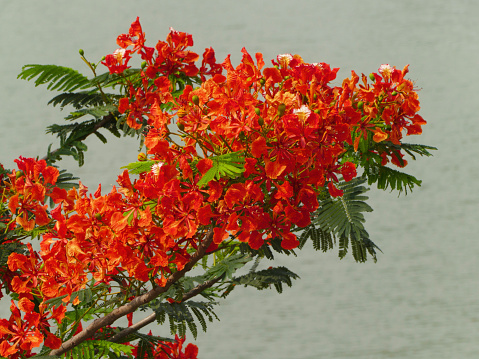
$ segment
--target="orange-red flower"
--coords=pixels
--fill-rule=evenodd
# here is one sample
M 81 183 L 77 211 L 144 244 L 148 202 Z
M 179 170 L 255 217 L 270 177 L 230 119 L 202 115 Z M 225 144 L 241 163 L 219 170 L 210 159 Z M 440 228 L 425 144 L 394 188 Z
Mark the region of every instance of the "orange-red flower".
M 20 311 L 12 300 L 12 304 L 10 308 L 12 314 L 11 315 L 9 321 L 0 318 L 0 355 L 6 357 L 13 358 L 16 353 L 24 351 L 28 352 L 32 349 L 40 346 L 43 341 L 43 336 L 36 327 L 40 319 L 39 313 L 30 312 L 25 314 L 23 318 L 22 317 Z

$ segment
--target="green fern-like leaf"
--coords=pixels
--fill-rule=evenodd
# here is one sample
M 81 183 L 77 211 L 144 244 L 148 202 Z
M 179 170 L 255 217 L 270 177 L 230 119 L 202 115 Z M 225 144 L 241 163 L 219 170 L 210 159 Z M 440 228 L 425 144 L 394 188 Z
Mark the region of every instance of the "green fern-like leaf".
M 207 328 L 206 319 L 211 323 L 216 319 L 218 322 L 220 319 L 216 314 L 213 309 L 214 304 L 218 304 L 215 302 L 205 302 L 191 301 L 186 302 L 186 303 L 191 311 L 195 316 L 198 321 L 200 322 L 203 332 L 206 332 Z
M 115 343 L 113 342 L 101 340 L 87 340 L 75 347 L 70 351 L 64 354 L 62 358 L 85 359 L 90 359 L 101 358 L 107 355 L 112 352 L 117 355 L 121 355 L 123 353 L 128 355 L 132 354 L 133 347 L 128 345 Z
M 244 166 L 245 160 L 244 155 L 240 152 L 233 152 L 222 155 L 209 157 L 213 162 L 213 167 L 205 173 L 202 177 L 198 182 L 198 186 L 201 187 L 209 182 L 214 179 L 219 179 L 222 177 L 227 176 L 231 178 L 235 178 L 245 171 Z
M 103 142 L 107 140 L 100 134 L 96 132 L 100 127 L 102 119 L 95 119 L 97 120 L 85 121 L 80 123 L 76 123 L 64 125 L 52 125 L 47 128 L 47 133 L 56 134 L 60 139 L 60 147 L 50 153 L 50 147 L 47 156 L 47 162 L 50 164 L 55 162 L 61 159 L 61 156 L 71 156 L 80 163 L 80 167 L 82 164 L 84 159 L 83 152 L 87 150 L 87 147 L 83 141 L 92 133 L 96 133 Z
M 308 239 L 312 239 L 313 247 L 316 250 L 320 250 L 325 252 L 333 248 L 334 244 L 334 238 L 331 232 L 324 231 L 311 225 L 312 226 L 307 227 L 300 236 L 299 239 L 300 244 L 298 248 L 301 249 L 303 248 Z
M 95 77 L 90 80 L 92 85 L 99 85 L 104 88 L 109 87 L 115 88 L 113 87 L 123 84 L 126 77 L 131 82 L 135 82 L 135 78 L 140 79 L 139 75 L 142 70 L 140 69 L 128 69 L 123 72 L 121 76 L 117 74 L 110 74 L 108 71 Z
M 385 166 L 373 166 L 366 168 L 364 174 L 368 179 L 368 184 L 370 185 L 376 182 L 378 189 L 385 189 L 391 188 L 391 190 L 398 190 L 400 194 L 403 190 L 407 195 L 408 188 L 411 192 L 415 186 L 421 186 L 422 181 L 411 175 Z
M 71 92 L 78 89 L 84 89 L 92 87 L 92 84 L 89 79 L 77 71 L 67 67 L 52 65 L 31 64 L 23 66 L 21 73 L 16 77 L 29 81 L 34 79 L 35 86 L 47 84 L 47 89 L 52 91 L 56 90 L 66 92 Z
M 68 120 L 72 120 L 77 119 L 86 115 L 90 115 L 98 119 L 108 115 L 113 112 L 117 111 L 117 107 L 114 105 L 101 105 L 103 106 L 99 106 L 93 107 L 80 109 L 72 112 L 64 119 Z
M 415 186 L 421 186 L 420 180 L 411 175 L 382 165 L 382 158 L 378 153 L 368 152 L 368 161 L 364 158 L 362 162 L 364 169 L 363 177 L 367 177 L 369 185 L 376 183 L 379 189 L 385 189 L 398 190 L 400 195 L 403 191 L 407 194 L 408 190 L 412 191 Z M 406 165 L 400 153 L 406 152 L 415 161 L 417 155 L 424 156 L 432 156 L 431 150 L 438 150 L 435 147 L 417 144 L 402 143 L 400 144 L 394 144 L 388 141 L 385 141 L 377 144 L 379 153 L 386 152 L 394 156 L 401 165 Z
M 205 278 L 210 279 L 221 277 L 232 279 L 233 273 L 244 266 L 247 263 L 252 260 L 251 256 L 239 253 L 225 258 L 219 261 L 213 266 L 205 273 Z
M 334 198 L 330 197 L 320 203 L 320 208 L 313 214 L 314 218 L 314 224 L 319 226 L 323 230 L 330 232 L 340 237 L 344 235 L 349 236 L 351 231 L 357 231 L 362 228 L 365 221 L 363 212 L 371 212 L 372 208 L 364 201 L 369 198 L 363 195 L 368 189 L 361 185 L 366 181 L 360 178 L 356 178 L 349 182 L 343 182 L 337 186 L 343 191 L 343 196 Z
M 339 252 L 338 254 L 340 259 L 343 259 L 346 255 L 348 251 L 349 241 L 349 240 L 348 236 L 341 236 L 341 237 L 339 240 Z
M 238 285 L 251 286 L 259 290 L 269 288 L 273 285 L 278 293 L 282 293 L 284 283 L 291 288 L 293 279 L 299 279 L 299 276 L 288 269 L 281 266 L 279 267 L 272 267 L 259 271 L 252 270 L 247 274 L 233 278 L 230 285 L 225 292 L 230 293 L 234 286 Z
M 202 328 L 203 332 L 206 332 L 207 328 L 206 320 L 205 319 L 200 309 L 199 309 L 194 306 L 193 306 L 190 308 L 192 312 L 196 317 L 198 321 L 199 321 Z M 196 336 L 198 334 L 194 334 L 196 338 Z M 191 327 L 190 330 L 192 330 Z
M 78 177 L 74 177 L 71 173 L 66 172 L 66 170 L 61 170 L 59 171 L 59 175 L 58 177 L 55 185 L 60 188 L 62 188 L 66 190 L 68 190 L 74 187 L 78 187 L 78 183 L 70 181 L 75 181 L 79 179 Z
M 353 258 L 359 262 L 363 262 L 367 260 L 366 252 L 370 253 L 374 260 L 376 260 L 376 254 L 375 249 L 380 249 L 369 239 L 369 235 L 363 224 L 365 221 L 364 212 L 371 212 L 372 208 L 364 201 L 369 198 L 363 194 L 369 189 L 362 186 L 367 180 L 364 178 L 357 178 L 347 182 L 340 183 L 338 187 L 343 190 L 343 196 L 334 198 L 328 197 L 320 202 L 320 207 L 313 215 L 312 223 L 305 233 L 300 237 L 300 241 L 305 241 L 309 238 L 313 238 L 313 243 L 316 241 L 315 248 L 331 248 L 334 236 L 339 238 L 339 257 L 344 258 L 348 252 L 349 244 L 351 243 Z M 318 227 L 324 234 L 318 232 Z M 318 238 L 318 236 L 323 236 L 323 238 Z
M 102 143 L 106 144 L 107 142 L 107 140 L 105 136 L 97 131 L 93 132 Z
M 206 331 L 206 324 L 205 315 L 210 322 L 215 318 L 219 320 L 213 310 L 214 302 L 206 302 L 190 301 L 178 303 L 173 303 L 163 302 L 160 300 L 156 300 L 148 303 L 148 307 L 154 310 L 157 316 L 157 320 L 159 324 L 163 324 L 168 316 L 170 330 L 172 334 L 176 333 L 181 336 L 185 335 L 187 329 L 189 329 L 195 339 L 197 336 L 197 325 L 195 321 L 195 317 L 199 321 L 204 331 Z
M 106 104 L 103 96 L 99 93 L 94 92 L 90 91 L 84 91 L 80 92 L 75 92 L 77 93 L 69 92 L 63 93 L 52 98 L 48 103 L 50 105 L 64 107 L 70 105 L 76 109 L 80 109 L 86 107 L 94 107 L 101 106 Z M 110 98 L 118 96 L 109 94 Z
M 354 234 L 353 236 L 352 234 L 351 246 L 352 254 L 356 261 L 361 262 L 365 262 L 367 259 L 367 247 L 361 240 L 361 238 L 357 239 Z M 372 254 L 373 258 L 375 258 L 375 253 L 374 253 L 369 252 Z
M 393 145 L 403 150 L 413 158 L 413 160 L 416 160 L 414 153 L 419 155 L 428 157 L 432 156 L 431 150 L 437 150 L 437 148 L 432 146 L 423 145 L 419 144 L 401 143 L 401 145 Z

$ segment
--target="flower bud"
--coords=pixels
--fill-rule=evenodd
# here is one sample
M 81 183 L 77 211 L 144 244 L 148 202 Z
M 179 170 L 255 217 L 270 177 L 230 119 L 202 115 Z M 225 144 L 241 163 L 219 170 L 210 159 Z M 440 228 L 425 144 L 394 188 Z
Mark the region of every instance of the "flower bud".
M 17 171 L 15 175 L 16 176 L 16 180 L 17 179 L 24 175 L 23 171 L 19 170 L 21 171 Z
M 395 96 L 399 93 L 397 91 L 393 91 L 391 94 L 393 96 Z
M 357 108 L 360 109 L 362 109 L 364 106 L 364 102 L 363 101 L 359 101 L 357 104 Z
M 146 61 L 143 61 L 141 64 L 141 68 L 144 69 L 145 68 L 147 64 Z
M 286 108 L 286 105 L 283 103 L 281 103 L 278 107 L 278 116 L 281 117 L 283 116 Z
M 259 116 L 258 121 L 259 126 L 261 126 L 261 128 L 264 124 L 264 120 L 261 116 L 260 118 Z
M 374 73 L 370 73 L 369 77 L 371 80 L 371 81 L 375 82 L 375 78 Z
M 84 50 L 83 49 L 79 49 L 79 54 L 82 56 L 84 56 Z
M 137 157 L 138 161 L 146 161 L 147 159 L 147 155 L 145 153 L 141 152 L 140 152 Z
M 265 83 L 267 81 L 263 78 L 262 77 L 259 81 L 262 87 Z
M 255 112 L 257 116 L 258 115 L 259 116 L 261 112 L 259 108 L 255 108 Z
M 185 127 L 183 123 L 178 123 L 177 126 L 180 131 L 184 132 L 184 129 Z
M 95 216 L 96 219 L 99 220 L 101 219 L 101 214 L 100 213 L 96 213 Z
M 197 95 L 193 95 L 192 98 L 192 102 L 196 105 L 198 106 L 199 104 L 199 97 Z
M 187 112 L 183 109 L 182 108 L 177 111 L 177 116 L 180 118 L 182 118 L 186 116 L 187 114 Z

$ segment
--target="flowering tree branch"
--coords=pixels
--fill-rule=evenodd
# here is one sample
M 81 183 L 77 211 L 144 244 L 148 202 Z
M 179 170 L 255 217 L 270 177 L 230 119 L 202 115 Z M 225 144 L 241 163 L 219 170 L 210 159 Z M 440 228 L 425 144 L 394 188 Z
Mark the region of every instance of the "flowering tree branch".
M 96 320 L 86 328 L 74 336 L 69 340 L 63 343 L 60 348 L 51 351 L 49 355 L 55 355 L 60 356 L 93 336 L 99 329 L 111 324 L 121 317 L 133 312 L 139 307 L 151 301 L 169 289 L 171 285 L 175 283 L 187 273 L 200 259 L 204 257 L 206 249 L 209 247 L 213 239 L 213 230 L 210 229 L 196 251 L 191 257 L 189 262 L 185 265 L 183 269 L 172 274 L 168 279 L 164 287 L 157 286 L 148 292 L 135 298 L 130 302 L 116 309 L 107 315 Z
M 91 349 L 91 357 L 107 344 L 101 338 L 110 338 L 109 349 L 133 355 L 144 343 L 126 345 L 114 343 L 155 320 L 156 313 L 117 333 L 111 324 L 142 306 L 155 307 L 153 300 L 170 289 L 183 302 L 221 281 L 221 286 L 251 259 L 272 258 L 272 251 L 288 253 L 311 239 L 315 249 L 331 250 L 334 238 L 339 238 L 339 256 L 344 258 L 350 246 L 355 261 L 366 262 L 368 254 L 376 261 L 375 247 L 363 225 L 365 212 L 373 210 L 365 202 L 363 183 L 404 191 L 422 183 L 413 176 L 387 166 L 406 167 L 405 155 L 430 156 L 431 146 L 402 143 L 404 136 L 421 134 L 426 121 L 417 113 L 420 109 L 415 83 L 407 79 L 408 65 L 401 70 L 384 63 L 375 74 L 358 76 L 354 71 L 338 87 L 332 84 L 339 70 L 324 63 L 306 63 L 299 55 L 281 54 L 267 67 L 260 52 L 252 56 L 243 47 L 241 63 L 234 68 L 229 57 L 217 64 L 213 48 L 206 49 L 202 57 L 189 49 L 193 44 L 192 35 L 171 29 L 165 41 L 159 41 L 154 47 L 146 46 L 144 33 L 137 18 L 126 33 L 117 38 L 118 49 L 103 59 L 109 73 L 96 76 L 97 66 L 83 58 L 96 77 L 90 80 L 75 70 L 55 65 L 26 65 L 19 76 L 28 80 L 36 78 L 36 85 L 48 83 L 48 89 L 65 91 L 50 102 L 76 108 L 65 119 L 69 121 L 86 115 L 95 117 L 78 124 L 52 125 L 47 130 L 59 136 L 61 146 L 42 160 L 21 157 L 15 161 L 18 168 L 8 172 L 0 164 L 0 251 L 5 247 L 9 257 L 0 257 L 0 285 L 13 294 L 10 320 L 0 319 L 0 356 L 12 358 L 30 357 L 41 344 L 54 355 Z M 74 189 L 60 170 L 48 164 L 68 154 L 83 164 L 86 138 L 93 133 L 106 143 L 106 138 L 97 131 L 102 127 L 119 137 L 121 133 L 140 136 L 145 149 L 133 163 L 127 164 L 110 193 L 102 195 L 101 186 L 92 194 L 81 183 Z M 235 283 L 262 289 L 273 285 L 278 291 L 298 276 L 283 267 L 253 270 Z M 176 284 L 207 252 L 216 260 L 203 262 L 209 280 L 188 291 Z M 183 336 L 187 328 L 184 319 L 174 313 L 175 303 L 161 302 L 173 331 Z M 42 236 L 41 251 L 36 251 L 24 238 Z M 127 62 L 135 55 L 142 59 L 141 69 L 131 69 Z M 80 320 L 99 317 L 83 330 Z M 158 352 L 169 346 L 151 339 Z M 189 330 L 195 335 L 195 322 L 188 321 Z M 120 93 L 106 93 L 106 89 L 118 87 Z M 185 340 L 176 339 L 175 353 Z M 204 327 L 204 317 L 193 312 Z M 224 293 L 231 291 L 236 284 L 231 282 Z M 196 358 L 193 346 L 187 357 Z M 50 211 L 45 200 L 56 204 Z M 238 251 L 251 253 L 247 259 Z M 105 315 L 104 306 L 114 310 Z M 123 300 L 138 295 L 125 305 Z M 112 294 L 112 286 L 120 290 Z M 68 339 L 78 327 L 77 334 Z

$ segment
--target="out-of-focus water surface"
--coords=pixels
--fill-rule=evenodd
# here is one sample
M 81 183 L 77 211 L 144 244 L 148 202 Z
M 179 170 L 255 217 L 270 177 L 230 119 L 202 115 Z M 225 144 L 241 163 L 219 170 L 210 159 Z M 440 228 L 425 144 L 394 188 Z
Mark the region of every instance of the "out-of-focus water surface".
M 221 60 L 230 52 L 234 61 L 240 60 L 243 45 L 251 53 L 261 51 L 268 60 L 281 53 L 298 53 L 308 62 L 326 62 L 341 69 L 338 80 L 350 75 L 350 69 L 368 74 L 384 63 L 401 67 L 410 63 L 410 77 L 420 89 L 421 114 L 428 122 L 422 136 L 408 138 L 409 142 L 426 143 L 440 148 L 434 157 L 410 162 L 407 170 L 423 180 L 423 186 L 406 197 L 386 192 L 369 191 L 374 212 L 367 217 L 367 230 L 383 251 L 377 263 L 355 264 L 350 256 L 339 262 L 336 252 L 322 254 L 307 248 L 296 258 L 278 258 L 277 265 L 285 265 L 302 277 L 280 295 L 272 291 L 259 292 L 239 287 L 217 311 L 222 321 L 211 324 L 207 334 L 200 334 L 197 340 L 201 358 L 289 358 L 448 358 L 477 358 L 479 347 L 478 195 L 477 182 L 479 171 L 477 148 L 479 137 L 477 88 L 479 60 L 479 2 L 471 0 L 415 0 L 260 1 L 87 1 L 68 2 L 53 0 L 46 2 L 1 0 L 0 27 L 3 40 L 0 59 L 0 161 L 11 169 L 17 156 L 43 156 L 49 143 L 55 141 L 43 133 L 47 125 L 60 121 L 66 114 L 45 105 L 54 94 L 15 78 L 25 63 L 60 64 L 88 73 L 78 54 L 81 47 L 92 62 L 116 49 L 116 35 L 127 32 L 131 22 L 139 15 L 150 46 L 165 38 L 170 26 L 193 34 L 197 53 L 212 45 Z M 105 191 L 114 183 L 120 167 L 136 158 L 137 141 L 133 139 L 112 142 L 111 146 L 103 146 L 95 137 L 87 142 L 86 165 L 79 170 L 71 160 L 64 164 L 94 191 L 100 181 Z M 2 318 L 8 315 L 9 301 L 0 303 Z M 158 335 L 168 335 L 167 327 L 156 330 Z

